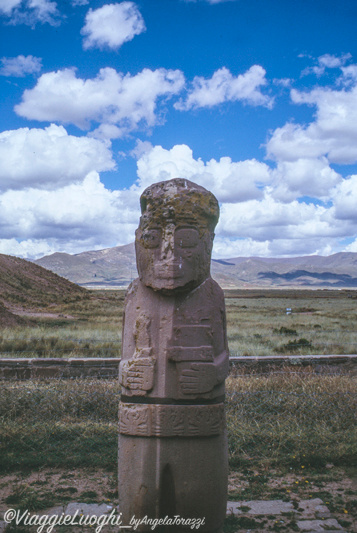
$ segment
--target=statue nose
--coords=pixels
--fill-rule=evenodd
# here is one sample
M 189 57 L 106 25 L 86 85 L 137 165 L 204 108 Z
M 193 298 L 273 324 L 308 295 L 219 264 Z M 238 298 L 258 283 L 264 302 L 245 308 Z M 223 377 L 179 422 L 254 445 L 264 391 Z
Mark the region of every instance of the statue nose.
M 173 258 L 174 256 L 174 234 L 170 232 L 170 233 L 165 234 L 163 239 L 161 251 L 161 255 L 162 259 L 169 260 Z

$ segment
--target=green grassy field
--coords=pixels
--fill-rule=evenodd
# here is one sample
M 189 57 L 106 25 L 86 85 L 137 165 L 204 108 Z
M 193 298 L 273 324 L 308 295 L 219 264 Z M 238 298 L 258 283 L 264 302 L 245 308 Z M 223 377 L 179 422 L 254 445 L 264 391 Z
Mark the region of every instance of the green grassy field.
M 307 368 L 264 375 L 236 375 L 233 371 L 227 381 L 226 404 L 230 469 L 229 498 L 244 501 L 255 499 L 282 499 L 297 504 L 298 499 L 319 498 L 327 502 L 347 531 L 357 510 L 357 492 L 350 481 L 357 470 L 357 408 L 356 377 L 352 375 L 318 375 Z M 42 509 L 73 500 L 88 502 L 116 501 L 117 441 L 117 413 L 120 391 L 117 381 L 97 380 L 53 380 L 47 381 L 1 382 L 0 402 L 0 494 L 5 504 L 19 508 Z M 226 293 L 228 336 L 231 355 L 356 353 L 356 297 L 353 291 L 301 291 L 230 291 Z M 0 346 L 3 357 L 119 357 L 124 292 L 119 291 L 93 291 L 85 299 L 34 311 L 52 314 L 31 316 L 32 324 L 0 330 Z M 259 528 L 258 520 L 243 518 L 227 519 L 225 532 Z M 296 530 L 295 518 L 284 517 L 279 523 L 272 519 L 264 530 L 291 532 Z M 292 314 L 286 315 L 286 307 L 292 308 Z
M 312 354 L 344 354 L 357 353 L 357 332 L 355 327 L 357 316 L 357 292 L 352 290 L 331 291 L 323 290 L 314 291 L 302 290 L 231 290 L 225 292 L 226 296 L 228 341 L 231 355 Z M 103 291 L 91 291 L 82 298 L 77 298 L 61 305 L 57 304 L 35 309 L 38 314 L 30 313 L 31 324 L 0 329 L 0 357 L 118 357 L 120 353 L 122 315 L 124 298 L 124 291 L 101 290 Z M 292 308 L 292 314 L 286 315 L 286 308 Z
M 230 473 L 229 480 L 229 499 L 241 501 L 279 499 L 290 502 L 298 508 L 298 500 L 318 498 L 325 502 L 346 528 L 350 527 L 357 514 L 357 492 L 352 480 L 357 471 L 357 407 L 356 378 L 348 375 L 317 375 L 306 369 L 300 373 L 287 371 L 263 376 L 230 376 L 227 380 L 227 395 L 226 404 Z M 117 502 L 117 447 L 118 439 L 117 414 L 120 390 L 117 381 L 95 380 L 53 380 L 48 382 L 44 381 L 4 382 L 0 399 L 0 503 L 19 509 L 40 510 L 75 500 L 88 503 Z M 226 519 L 225 532 L 235 532 L 245 528 L 290 532 L 296 530 L 296 517 L 288 515 L 277 521 L 273 515 L 266 520 L 240 517 Z
M 307 464 L 319 465 L 328 462 L 339 464 L 353 464 L 357 454 L 357 437 L 356 418 L 357 408 L 356 379 L 349 376 L 316 375 L 308 371 L 298 374 L 287 372 L 262 376 L 229 377 L 227 381 L 227 397 L 226 404 L 230 462 L 231 466 L 262 464 L 295 464 L 304 459 Z M 0 403 L 1 436 L 0 445 L 0 469 L 4 471 L 14 469 L 38 468 L 46 466 L 78 467 L 85 466 L 114 468 L 116 463 L 117 433 L 117 414 L 120 391 L 117 381 L 53 380 L 49 382 L 40 381 L 12 382 L 3 382 Z

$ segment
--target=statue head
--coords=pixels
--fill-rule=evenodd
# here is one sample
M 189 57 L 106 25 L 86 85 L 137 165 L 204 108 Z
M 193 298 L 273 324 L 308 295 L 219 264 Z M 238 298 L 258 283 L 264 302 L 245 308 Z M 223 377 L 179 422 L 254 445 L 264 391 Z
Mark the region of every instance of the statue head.
M 201 284 L 210 274 L 210 267 L 211 255 L 215 227 L 219 217 L 219 207 L 215 196 L 204 188 L 186 179 L 177 178 L 171 180 L 157 183 L 150 186 L 142 193 L 140 200 L 142 214 L 139 227 L 136 231 L 136 254 L 139 276 L 142 282 L 155 290 L 170 291 L 178 291 L 189 290 Z

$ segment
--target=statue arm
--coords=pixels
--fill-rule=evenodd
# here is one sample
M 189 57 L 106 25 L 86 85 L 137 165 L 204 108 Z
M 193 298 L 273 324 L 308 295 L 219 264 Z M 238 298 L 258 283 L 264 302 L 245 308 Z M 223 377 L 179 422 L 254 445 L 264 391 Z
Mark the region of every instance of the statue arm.
M 119 383 L 126 389 L 130 390 L 134 394 L 139 396 L 144 395 L 153 388 L 154 380 L 154 375 L 155 359 L 151 357 L 152 349 L 145 344 L 150 344 L 145 337 L 145 329 L 147 325 L 143 324 L 144 336 L 141 340 L 142 347 L 138 347 L 136 337 L 137 331 L 133 328 L 137 321 L 133 317 L 133 312 L 136 308 L 136 295 L 137 285 L 134 281 L 128 292 L 124 308 L 123 321 L 122 346 L 122 356 L 119 368 Z
M 213 362 L 194 361 L 181 370 L 179 380 L 181 390 L 183 394 L 197 394 L 210 392 L 216 386 L 224 382 L 229 372 L 229 355 L 226 331 L 226 325 L 225 308 L 223 292 L 219 286 L 213 282 L 213 295 L 211 295 L 211 301 L 215 302 L 216 306 L 211 317 L 211 322 L 213 326 L 212 346 L 213 348 Z

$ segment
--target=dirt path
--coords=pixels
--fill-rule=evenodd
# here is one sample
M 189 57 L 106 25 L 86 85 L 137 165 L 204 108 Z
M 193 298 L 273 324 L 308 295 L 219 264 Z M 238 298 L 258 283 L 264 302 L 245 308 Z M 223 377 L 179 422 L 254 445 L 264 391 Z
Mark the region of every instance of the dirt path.
M 302 531 L 301 527 L 308 519 L 332 529 L 338 525 L 344 528 L 340 531 L 353 532 L 357 531 L 357 468 L 342 468 L 331 465 L 316 470 L 301 468 L 300 471 L 269 469 L 251 469 L 243 468 L 239 471 L 231 471 L 229 478 L 229 494 L 228 499 L 232 502 L 238 502 L 239 513 L 226 518 L 225 533 L 255 531 L 259 532 L 279 531 L 283 533 Z M 0 515 L 8 508 L 28 509 L 34 511 L 45 510 L 72 502 L 105 504 L 116 507 L 118 503 L 116 474 L 103 470 L 77 470 L 44 469 L 35 473 L 16 473 L 5 475 L 0 478 Z M 257 514 L 251 502 L 258 503 L 262 501 L 281 502 L 288 510 L 271 514 Z M 72 530 L 83 533 L 87 530 L 83 527 Z M 27 533 L 32 530 L 27 528 Z

